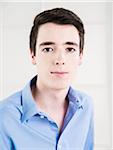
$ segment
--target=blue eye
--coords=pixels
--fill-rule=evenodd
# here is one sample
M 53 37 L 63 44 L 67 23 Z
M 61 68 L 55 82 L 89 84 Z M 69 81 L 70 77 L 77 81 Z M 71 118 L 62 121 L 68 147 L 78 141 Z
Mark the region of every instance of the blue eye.
M 66 48 L 66 51 L 71 53 L 76 52 L 76 49 L 72 48 Z
M 44 52 L 52 52 L 53 50 L 54 49 L 47 47 L 49 48 L 45 48 L 41 50 Z

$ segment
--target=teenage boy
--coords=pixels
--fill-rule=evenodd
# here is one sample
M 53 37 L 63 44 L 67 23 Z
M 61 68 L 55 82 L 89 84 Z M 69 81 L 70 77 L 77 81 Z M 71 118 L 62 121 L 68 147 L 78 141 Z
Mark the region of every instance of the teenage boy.
M 14 94 L 5 100 L 1 102 L 0 107 L 0 144 L 1 150 L 93 150 L 93 110 L 92 101 L 90 97 L 82 92 L 77 90 L 74 90 L 71 86 L 71 84 L 75 78 L 78 66 L 82 63 L 83 52 L 84 42 L 84 28 L 83 24 L 81 20 L 76 14 L 69 10 L 62 8 L 55 8 L 53 9 L 44 11 L 37 15 L 34 20 L 33 26 L 31 30 L 30 37 L 30 49 L 32 62 L 35 66 L 36 64 L 37 74 L 24 88 L 24 89 Z

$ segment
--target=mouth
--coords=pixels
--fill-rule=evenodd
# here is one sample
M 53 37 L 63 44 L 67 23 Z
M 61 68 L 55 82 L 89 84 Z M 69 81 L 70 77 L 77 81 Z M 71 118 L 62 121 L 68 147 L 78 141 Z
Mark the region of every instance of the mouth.
M 51 72 L 51 74 L 59 77 L 63 77 L 67 75 L 69 72 L 63 71 L 53 71 L 55 72 Z
M 64 72 L 56 71 L 55 72 L 51 72 L 51 74 L 68 74 L 68 72 Z

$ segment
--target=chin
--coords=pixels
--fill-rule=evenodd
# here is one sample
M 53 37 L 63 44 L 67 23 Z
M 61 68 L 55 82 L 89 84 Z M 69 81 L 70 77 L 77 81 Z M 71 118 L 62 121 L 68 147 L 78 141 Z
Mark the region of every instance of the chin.
M 52 87 L 53 90 L 58 90 L 56 91 L 64 90 L 70 87 L 67 86 L 65 87 Z
M 65 83 L 61 83 L 57 84 L 59 83 L 55 84 L 55 83 L 51 85 L 51 88 L 57 90 L 61 90 L 69 88 L 70 84 L 66 82 Z

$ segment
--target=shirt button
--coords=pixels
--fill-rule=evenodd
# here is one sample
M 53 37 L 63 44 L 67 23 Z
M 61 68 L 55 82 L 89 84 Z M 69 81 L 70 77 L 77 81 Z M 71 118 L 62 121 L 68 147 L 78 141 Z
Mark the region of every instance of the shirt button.
M 42 115 L 40 115 L 40 118 L 43 119 L 45 117 Z
M 77 103 L 79 103 L 79 100 L 76 100 Z
M 28 122 L 28 119 L 25 121 Z

